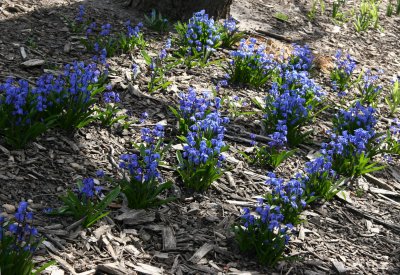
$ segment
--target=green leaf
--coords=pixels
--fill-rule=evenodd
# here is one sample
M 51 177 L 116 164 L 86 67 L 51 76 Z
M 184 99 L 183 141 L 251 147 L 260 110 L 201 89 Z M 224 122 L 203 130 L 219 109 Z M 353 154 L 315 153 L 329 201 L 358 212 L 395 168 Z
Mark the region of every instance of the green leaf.
M 144 59 L 148 66 L 149 65 L 152 63 L 152 59 L 149 55 L 145 50 L 141 50 L 141 53 Z
M 51 261 L 46 263 L 39 268 L 35 270 L 36 271 L 31 274 L 33 275 L 38 275 L 47 268 L 53 265 L 57 264 L 58 263 L 54 260 Z M 1 273 L 1 269 L 0 271 Z

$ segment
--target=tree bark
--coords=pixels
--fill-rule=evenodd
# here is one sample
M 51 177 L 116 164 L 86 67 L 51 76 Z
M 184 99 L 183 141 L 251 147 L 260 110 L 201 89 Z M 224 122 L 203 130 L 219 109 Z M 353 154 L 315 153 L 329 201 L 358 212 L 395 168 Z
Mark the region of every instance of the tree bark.
M 215 19 L 227 18 L 229 14 L 229 9 L 231 4 L 233 0 L 131 0 L 132 6 L 144 12 L 148 12 L 154 9 L 161 13 L 162 15 L 175 20 L 186 20 L 192 17 L 193 13 L 202 10 L 206 10 L 207 14 Z

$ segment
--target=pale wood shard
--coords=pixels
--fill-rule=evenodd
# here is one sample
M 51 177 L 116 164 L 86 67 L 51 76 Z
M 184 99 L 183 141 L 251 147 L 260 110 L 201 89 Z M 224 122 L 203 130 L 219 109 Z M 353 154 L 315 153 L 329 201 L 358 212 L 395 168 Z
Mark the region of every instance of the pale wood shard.
M 399 197 L 400 195 L 400 193 L 392 191 L 386 189 L 382 189 L 373 187 L 370 187 L 369 190 L 370 191 L 374 193 L 379 194 L 394 196 Z
M 21 66 L 28 68 L 31 67 L 36 67 L 41 66 L 45 64 L 45 60 L 39 59 L 31 59 L 26 61 L 22 63 L 21 62 Z
M 97 266 L 97 271 L 99 271 L 103 272 L 107 274 L 116 275 L 132 275 L 136 273 L 130 271 L 123 267 L 122 267 L 117 263 L 109 263 L 107 264 L 101 264 Z
M 370 182 L 376 185 L 377 185 L 382 188 L 392 191 L 394 191 L 394 188 L 388 184 L 381 180 L 369 174 L 365 174 L 364 177 Z
M 101 226 L 94 231 L 93 234 L 97 240 L 99 240 L 101 236 L 105 234 L 106 232 L 110 231 L 111 227 L 112 226 L 107 225 L 103 225 Z
M 232 188 L 236 188 L 236 184 L 232 174 L 232 173 L 228 171 L 226 172 L 225 173 L 225 174 L 227 178 L 229 184 Z
M 172 229 L 170 226 L 165 226 L 167 227 L 163 227 L 162 231 L 163 243 L 163 250 L 167 250 L 166 251 L 175 249 L 176 247 L 176 238 Z
M 212 250 L 213 250 L 214 246 L 213 244 L 209 243 L 205 243 L 204 245 L 197 250 L 189 260 L 190 261 L 195 264 L 199 262 L 204 256 Z
M 144 274 L 155 275 L 163 275 L 164 273 L 163 269 L 149 265 L 141 263 L 137 263 L 139 264 L 133 266 L 134 270 L 140 272 Z
M 27 57 L 27 55 L 24 47 L 20 47 L 20 51 L 22 59 L 24 59 L 24 61 Z
M 131 209 L 114 218 L 117 220 L 122 221 L 123 221 L 124 224 L 129 225 L 135 225 L 147 223 L 152 222 L 155 220 L 155 213 L 153 212 L 142 210 L 137 210 Z
M 77 274 L 74 268 L 70 264 L 60 257 L 49 252 L 49 255 L 59 264 L 65 269 L 69 272 L 69 274 L 75 275 Z
M 347 272 L 347 271 L 343 263 L 339 261 L 335 260 L 332 260 L 332 263 L 335 268 L 338 272 L 340 274 L 346 274 Z

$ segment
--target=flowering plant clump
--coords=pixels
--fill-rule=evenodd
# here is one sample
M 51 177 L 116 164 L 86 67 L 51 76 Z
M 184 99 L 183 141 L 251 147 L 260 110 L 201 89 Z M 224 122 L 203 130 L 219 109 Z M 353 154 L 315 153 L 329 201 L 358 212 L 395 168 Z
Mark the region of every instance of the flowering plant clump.
M 22 80 L 16 81 L 10 78 L 4 83 L 0 85 L 0 136 L 4 138 L 7 144 L 14 148 L 23 148 L 27 143 L 43 133 L 54 123 L 55 118 L 49 116 L 45 118 L 44 114 L 46 107 L 46 103 L 44 95 L 40 90 L 31 88 L 27 81 Z
M 189 56 L 200 59 L 205 64 L 209 58 L 215 51 L 218 48 L 222 45 L 221 36 L 221 32 L 216 22 L 205 13 L 205 10 L 201 10 L 201 11 L 194 13 L 193 17 L 189 19 L 188 24 L 184 23 L 178 22 L 175 27 L 178 33 L 181 52 L 181 57 Z
M 304 191 L 305 197 L 307 197 L 309 202 L 313 200 L 318 198 L 322 198 L 328 201 L 330 200 L 340 191 L 339 186 L 340 182 L 339 177 L 333 169 L 332 171 L 332 163 L 328 158 L 321 156 L 305 164 L 305 170 L 306 174 L 303 176 L 302 180 L 304 184 Z
M 248 84 L 255 87 L 260 87 L 264 86 L 273 74 L 277 64 L 272 55 L 265 52 L 265 45 L 256 46 L 257 40 L 253 37 L 248 40 L 242 39 L 238 49 L 230 53 L 232 59 L 229 63 L 228 67 L 225 69 L 229 77 L 229 81 L 236 84 Z
M 352 77 L 353 73 L 356 67 L 356 63 L 354 59 L 348 54 L 344 55 L 341 50 L 338 50 L 335 55 L 335 62 L 333 70 L 331 72 L 330 77 L 333 90 L 338 93 L 339 96 L 345 96 L 354 83 L 353 84 Z
M 145 19 L 145 23 L 148 28 L 155 31 L 162 33 L 166 32 L 168 30 L 169 24 L 168 19 L 164 18 L 161 13 L 156 13 L 158 12 L 154 9 L 151 10 L 150 16 L 144 15 Z
M 302 47 L 302 46 L 295 44 L 294 47 L 293 51 L 290 56 L 287 63 L 287 67 L 290 69 L 298 71 L 310 71 L 312 68 L 314 57 L 309 47 L 306 45 Z
M 251 213 L 250 209 L 244 207 L 244 213 L 241 217 L 241 223 L 234 228 L 236 241 L 238 244 L 241 251 L 250 254 L 251 256 L 255 255 L 257 259 L 262 265 L 273 266 L 280 260 L 284 258 L 283 254 L 290 239 L 291 231 L 293 228 L 292 223 L 284 224 L 284 216 L 278 207 L 274 207 L 267 204 L 263 205 L 263 199 L 259 200 L 258 205 L 254 214 Z
M 96 96 L 104 91 L 104 82 L 107 76 L 107 72 L 102 73 L 100 69 L 93 63 L 86 65 L 82 62 L 75 62 L 65 66 L 63 75 L 57 77 L 52 75 L 45 75 L 38 80 L 37 87 L 46 95 L 47 105 L 46 113 L 48 116 L 57 115 L 57 126 L 63 129 L 69 130 L 75 128 L 80 128 L 85 126 L 93 120 L 94 109 L 92 107 L 97 100 Z
M 400 155 L 400 120 L 396 118 L 392 123 L 392 124 L 386 134 L 385 140 L 386 144 L 386 148 L 382 150 L 384 151 L 383 152 L 391 154 L 395 154 Z
M 118 49 L 118 45 L 117 38 L 113 35 L 111 31 L 112 27 L 111 24 L 107 23 L 98 27 L 98 24 L 94 21 L 87 26 L 85 33 L 86 35 L 85 39 L 82 39 L 81 42 L 86 48 L 90 52 L 100 53 L 103 49 L 109 57 L 114 55 Z
M 94 63 L 86 65 L 82 62 L 76 62 L 65 66 L 64 73 L 58 76 L 50 74 L 45 74 L 38 78 L 35 87 L 30 87 L 27 81 L 22 80 L 16 81 L 10 78 L 4 83 L 0 85 L 0 136 L 4 137 L 7 144 L 15 148 L 22 148 L 29 142 L 44 132 L 51 126 L 56 126 L 68 130 L 85 126 L 93 120 L 92 114 L 95 111 L 91 108 L 97 100 L 96 96 L 104 90 L 104 82 L 107 76 L 106 70 L 103 74 L 100 69 Z
M 275 174 L 270 172 L 267 179 L 266 184 L 272 188 L 272 193 L 265 195 L 264 199 L 266 200 L 269 205 L 274 206 L 279 209 L 283 216 L 283 223 L 299 224 L 301 220 L 299 216 L 302 211 L 306 206 L 305 196 L 304 189 L 305 188 L 304 184 L 301 180 L 301 175 L 297 175 L 296 178 L 291 179 L 285 183 L 285 181 L 281 178 L 277 178 Z
M 13 219 L 7 220 L 4 216 L 0 216 L 0 270 L 2 274 L 18 274 L 25 275 L 38 274 L 49 266 L 53 264 L 53 262 L 51 262 L 38 269 L 33 274 L 34 264 L 32 261 L 33 255 L 42 241 L 42 239 L 38 237 L 38 232 L 36 228 L 31 225 L 33 218 L 33 213 L 28 211 L 28 202 L 21 202 Z
M 354 135 L 345 130 L 339 134 L 331 134 L 331 142 L 322 144 L 322 154 L 329 159 L 331 159 L 332 165 L 332 169 L 341 175 L 348 176 L 358 176 L 385 168 L 385 166 L 377 166 L 378 162 L 373 162 L 372 159 L 379 151 L 377 146 L 371 143 L 375 136 L 374 132 L 359 128 L 354 131 Z
M 66 195 L 61 197 L 63 204 L 60 208 L 49 212 L 48 214 L 55 215 L 60 215 L 73 216 L 77 220 L 82 219 L 82 224 L 86 229 L 110 213 L 105 211 L 108 206 L 120 193 L 120 188 L 118 187 L 111 191 L 101 199 L 99 198 L 101 194 L 102 188 L 95 185 L 95 180 L 92 178 L 87 178 L 82 181 L 78 181 L 76 190 L 68 190 Z
M 397 76 L 393 82 L 392 81 L 393 86 L 390 91 L 390 92 L 386 98 L 385 99 L 390 111 L 390 115 L 392 115 L 393 116 L 398 110 L 400 106 L 400 78 L 398 77 Z
M 126 32 L 124 33 L 119 34 L 118 41 L 118 45 L 120 50 L 125 53 L 129 52 L 135 49 L 136 48 L 143 49 L 146 45 L 146 41 L 145 41 L 143 33 L 141 31 L 142 26 L 143 28 L 143 23 L 139 22 L 136 26 L 133 26 L 130 21 L 129 19 L 126 23 L 125 21 Z
M 173 186 L 171 181 L 164 182 L 158 169 L 159 164 L 167 148 L 164 144 L 164 129 L 162 125 L 156 125 L 154 129 L 143 128 L 141 137 L 142 143 L 138 146 L 139 154 L 125 154 L 121 156 L 120 168 L 128 171 L 130 177 L 122 179 L 119 183 L 127 199 L 129 208 L 139 209 L 157 206 L 167 203 L 175 199 L 171 197 L 166 199 L 159 198 L 160 194 Z
M 93 114 L 95 109 L 91 108 L 97 101 L 97 95 L 104 91 L 104 83 L 107 77 L 107 71 L 101 71 L 95 63 L 86 65 L 82 62 L 75 62 L 72 64 L 67 64 L 62 75 L 45 74 L 38 78 L 35 87 L 30 87 L 27 81 L 22 80 L 16 81 L 10 78 L 4 83 L 0 85 L 0 136 L 4 137 L 7 144 L 15 148 L 22 148 L 30 141 L 44 132 L 51 126 L 56 126 L 68 130 L 83 127 L 94 120 Z
M 117 114 L 121 111 L 119 105 L 121 101 L 119 94 L 116 92 L 112 91 L 112 87 L 110 83 L 109 85 L 106 86 L 106 90 L 107 91 L 102 94 L 102 100 L 104 105 L 105 103 L 105 108 L 96 108 L 96 113 L 95 118 L 100 121 L 103 126 L 110 126 L 119 121 L 123 120 L 128 117 L 126 116 L 128 115 L 121 115 Z
M 364 104 L 375 105 L 379 102 L 376 102 L 383 88 L 379 83 L 378 85 L 379 78 L 383 71 L 381 70 L 378 71 L 378 74 L 374 74 L 369 70 L 367 70 L 367 71 L 363 73 L 362 78 L 358 86 L 361 96 L 361 102 Z
M 73 33 L 79 33 L 83 32 L 88 24 L 88 20 L 86 19 L 85 21 L 85 13 L 86 15 L 85 7 L 84 5 L 80 5 L 78 8 L 78 12 L 76 16 L 73 20 L 66 18 L 64 18 L 68 21 L 68 25 L 70 29 Z
M 358 101 L 353 105 L 355 106 L 349 108 L 349 110 L 340 109 L 338 114 L 333 118 L 334 131 L 337 133 L 341 133 L 342 131 L 346 131 L 351 134 L 354 134 L 355 130 L 361 128 L 367 131 L 371 131 L 371 135 L 374 136 L 374 129 L 377 122 L 375 116 L 376 111 L 373 107 L 369 106 L 365 107 Z
M 225 96 L 222 98 L 222 102 L 221 104 L 227 108 L 227 111 L 232 119 L 234 119 L 240 116 L 248 116 L 256 114 L 257 112 L 251 110 L 251 106 L 249 103 L 248 99 L 245 97 L 240 97 L 236 95 L 232 96 Z M 227 85 L 227 81 L 225 80 L 220 81 L 226 85 Z
M 166 81 L 165 77 L 165 73 L 167 72 L 175 66 L 175 63 L 169 62 L 168 57 L 168 51 L 171 47 L 171 41 L 172 40 L 168 39 L 165 45 L 162 49 L 157 57 L 151 58 L 148 53 L 142 50 L 142 54 L 146 62 L 150 69 L 150 80 L 148 84 L 148 89 L 149 93 L 159 90 L 163 90 L 167 88 L 171 83 L 170 81 Z
M 244 35 L 242 32 L 239 32 L 236 22 L 236 20 L 231 17 L 224 21 L 224 23 L 218 28 L 220 28 L 222 47 L 229 48 L 230 48 L 240 41 Z
M 272 140 L 268 142 L 267 146 L 257 146 L 254 133 L 250 135 L 251 143 L 254 147 L 254 153 L 252 157 L 244 153 L 242 153 L 245 157 L 248 160 L 252 163 L 260 166 L 261 167 L 271 167 L 275 169 L 277 167 L 284 161 L 295 154 L 296 150 L 287 150 L 286 146 L 287 142 L 286 133 L 287 135 L 286 126 L 282 126 L 281 132 L 275 132 L 267 136 Z
M 220 106 L 220 100 L 216 98 L 213 102 L 210 92 L 204 92 L 198 96 L 194 88 L 189 88 L 187 93 L 179 93 L 179 108 L 169 107 L 171 111 L 175 116 L 178 120 L 178 130 L 181 135 L 185 135 L 189 132 L 189 128 L 197 121 L 199 121 L 203 119 L 209 114 L 213 111 L 213 107 L 218 109 Z
M 258 104 L 264 111 L 264 125 L 269 133 L 279 132 L 286 132 L 287 141 L 289 145 L 295 146 L 302 142 L 308 134 L 301 131 L 303 126 L 310 122 L 315 115 L 317 107 L 321 103 L 323 95 L 319 86 L 315 84 L 312 80 L 308 78 L 308 73 L 304 71 L 300 72 L 287 70 L 283 70 L 276 78 L 268 94 L 265 98 L 265 105 Z M 282 131 L 282 127 L 286 130 Z
M 223 125 L 229 122 L 227 118 L 221 118 L 219 112 L 217 111 L 209 114 L 202 120 L 200 120 L 191 126 L 187 136 L 181 139 L 186 143 L 182 153 L 178 151 L 177 153 L 177 157 L 179 164 L 178 171 L 184 183 L 187 187 L 196 191 L 204 191 L 216 180 L 222 176 L 221 164 L 225 157 L 221 153 L 228 149 L 223 140 L 225 128 Z
M 104 50 L 107 54 L 108 57 L 113 56 L 118 52 L 122 52 L 126 53 L 131 51 L 137 47 L 142 49 L 146 44 L 143 34 L 140 29 L 144 26 L 141 22 L 135 26 L 132 26 L 129 20 L 125 23 L 126 31 L 116 34 L 112 32 L 112 28 L 111 24 L 107 23 L 98 27 L 98 23 L 93 22 L 87 26 L 86 33 L 86 38 L 82 40 L 82 44 L 85 46 L 88 51 L 92 52 L 99 53 Z

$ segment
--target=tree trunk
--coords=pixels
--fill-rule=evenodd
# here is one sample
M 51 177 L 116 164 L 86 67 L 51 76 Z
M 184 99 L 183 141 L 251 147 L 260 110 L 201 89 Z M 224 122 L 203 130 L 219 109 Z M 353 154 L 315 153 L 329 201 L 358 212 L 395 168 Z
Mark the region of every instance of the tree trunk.
M 163 15 L 171 19 L 182 20 L 186 20 L 192 17 L 193 13 L 201 10 L 205 10 L 207 14 L 215 19 L 227 18 L 229 14 L 229 9 L 231 4 L 233 0 L 132 0 L 132 6 L 142 11 L 147 12 L 151 11 L 151 9 L 155 9 Z

